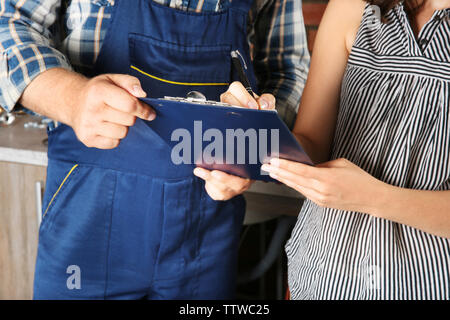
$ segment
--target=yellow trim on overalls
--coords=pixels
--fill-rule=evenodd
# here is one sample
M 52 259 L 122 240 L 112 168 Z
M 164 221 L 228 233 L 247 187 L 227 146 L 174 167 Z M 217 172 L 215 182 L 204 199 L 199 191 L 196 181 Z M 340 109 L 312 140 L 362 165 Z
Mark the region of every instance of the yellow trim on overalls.
M 60 190 L 74 170 L 78 165 L 77 163 L 76 165 L 74 165 L 64 179 L 55 193 L 49 203 L 46 209 L 44 214 L 43 215 L 44 218 L 47 213 L 47 210 L 48 212 L 50 206 L 59 192 Z
M 172 81 L 160 78 L 153 75 L 147 73 L 132 65 L 130 67 L 135 70 L 147 76 L 156 80 L 168 83 L 177 85 L 194 86 L 225 86 L 230 84 L 228 83 L 196 83 L 180 82 Z

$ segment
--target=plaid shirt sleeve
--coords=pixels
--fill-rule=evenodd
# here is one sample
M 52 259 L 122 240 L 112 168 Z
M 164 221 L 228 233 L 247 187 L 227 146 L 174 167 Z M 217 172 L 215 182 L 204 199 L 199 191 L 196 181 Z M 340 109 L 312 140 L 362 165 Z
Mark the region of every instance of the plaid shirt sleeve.
M 0 48 L 1 52 L 0 71 L 0 105 L 9 112 L 13 109 L 25 88 L 40 73 L 53 67 L 74 68 L 81 71 L 92 67 L 101 48 L 104 36 L 109 25 L 110 15 L 114 0 L 72 0 L 67 10 L 64 21 L 67 34 L 61 44 L 52 42 L 58 36 L 51 33 L 56 21 L 61 22 L 63 17 L 57 14 L 62 0 L 4 0 L 0 9 Z M 255 4 L 250 13 L 250 23 L 249 36 L 252 43 L 255 68 L 259 82 L 260 92 L 268 92 L 276 95 L 278 112 L 291 128 L 294 123 L 309 64 L 309 56 L 301 8 L 301 0 L 255 0 Z M 211 11 L 222 9 L 216 0 L 201 2 L 202 6 L 194 1 L 154 0 L 161 4 L 173 6 L 192 6 L 192 10 Z M 61 48 L 63 54 L 55 48 Z M 211 2 L 211 6 L 204 5 Z
M 0 10 L 0 48 L 1 52 L 0 71 L 0 104 L 5 110 L 10 111 L 14 108 L 24 89 L 38 75 L 49 68 L 60 67 L 70 69 L 70 65 L 64 55 L 53 47 L 51 39 L 50 27 L 55 23 L 56 13 L 60 5 L 60 0 L 7 0 L 2 2 Z
M 250 14 L 250 21 L 253 21 L 254 28 L 250 32 L 250 40 L 253 45 L 253 53 L 255 70 L 259 83 L 259 93 L 271 93 L 277 98 L 277 110 L 280 116 L 291 129 L 294 125 L 299 104 L 309 69 L 310 56 L 307 45 L 306 33 L 303 18 L 301 0 L 256 0 L 254 7 Z

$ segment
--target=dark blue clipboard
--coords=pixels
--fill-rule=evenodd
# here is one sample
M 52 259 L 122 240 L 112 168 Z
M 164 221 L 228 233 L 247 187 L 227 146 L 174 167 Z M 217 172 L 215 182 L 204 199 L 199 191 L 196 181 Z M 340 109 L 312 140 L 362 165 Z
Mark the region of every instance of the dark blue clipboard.
M 220 170 L 238 176 L 255 180 L 273 181 L 268 174 L 261 171 L 261 165 L 268 162 L 270 158 L 276 156 L 276 147 L 272 148 L 272 136 L 275 142 L 278 131 L 278 157 L 307 164 L 313 165 L 312 161 L 276 112 L 272 110 L 260 110 L 240 108 L 231 106 L 207 105 L 203 104 L 162 99 L 142 98 L 141 100 L 151 106 L 156 111 L 157 117 L 152 121 L 146 121 L 147 125 L 167 143 L 172 149 L 178 145 L 177 151 L 183 138 L 178 134 L 171 136 L 178 128 L 184 133 L 190 135 L 190 163 L 183 163 L 179 165 L 199 166 L 211 170 Z M 227 140 L 227 128 L 230 137 L 232 131 L 242 138 L 242 132 L 248 132 L 250 137 L 246 137 L 244 148 L 242 143 L 238 143 L 236 137 L 234 145 L 226 142 L 233 139 Z M 203 152 L 213 149 L 211 143 L 215 141 L 219 131 L 223 136 L 223 150 L 218 152 Z M 204 141 L 205 133 L 210 129 L 216 129 L 209 132 L 209 140 Z M 234 161 L 231 161 L 230 150 L 234 150 Z M 258 154 L 256 158 L 256 164 L 254 155 L 255 149 Z M 252 148 L 248 142 L 253 139 Z M 240 160 L 245 163 L 238 163 L 238 155 Z M 257 143 L 255 147 L 255 131 Z M 201 143 L 201 152 L 198 148 Z M 216 147 L 216 151 L 221 149 Z

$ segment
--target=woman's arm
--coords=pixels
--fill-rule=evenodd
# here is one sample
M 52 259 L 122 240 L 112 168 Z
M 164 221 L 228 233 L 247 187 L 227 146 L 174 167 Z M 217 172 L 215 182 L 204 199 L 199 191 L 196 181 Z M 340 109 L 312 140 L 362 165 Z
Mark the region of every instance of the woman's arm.
M 330 0 L 321 22 L 315 41 L 309 74 L 302 97 L 297 118 L 293 132 L 300 141 L 302 145 L 315 163 L 319 163 L 329 160 L 330 152 L 334 133 L 339 101 L 341 83 L 345 70 L 349 53 L 358 29 L 364 9 L 365 3 L 360 0 Z
M 450 237 L 450 191 L 425 191 L 400 188 L 385 183 L 377 179 L 346 159 L 340 159 L 324 162 L 329 159 L 337 115 L 341 82 L 348 56 L 355 38 L 365 3 L 358 0 L 331 0 L 324 15 L 315 43 L 310 72 L 302 98 L 294 132 L 315 163 L 321 163 L 315 167 L 280 159 L 272 159 L 270 165 L 264 165 L 262 169 L 270 173 L 270 176 L 298 191 L 306 197 L 320 206 L 344 210 L 361 212 L 410 226 L 441 237 Z
M 354 164 L 345 159 L 332 160 L 314 167 L 299 163 L 280 159 L 272 159 L 270 165 L 265 165 L 261 168 L 270 173 L 270 176 L 298 191 L 320 206 L 344 210 L 361 212 L 410 226 L 435 235 L 450 238 L 450 191 L 427 191 L 407 189 L 393 186 L 378 180 Z
M 382 197 L 378 198 L 378 204 L 372 214 L 377 217 L 408 225 L 432 234 L 443 237 L 450 238 L 450 191 L 432 191 L 414 190 L 396 187 L 390 185 L 386 185 L 382 193 Z

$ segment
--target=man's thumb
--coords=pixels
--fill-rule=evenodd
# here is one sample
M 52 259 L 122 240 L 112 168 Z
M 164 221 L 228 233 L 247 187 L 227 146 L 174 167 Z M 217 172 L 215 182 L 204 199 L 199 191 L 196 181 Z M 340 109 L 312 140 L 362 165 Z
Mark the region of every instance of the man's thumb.
M 128 75 L 124 74 L 107 74 L 106 77 L 116 85 L 122 88 L 128 92 L 132 95 L 138 98 L 146 97 L 146 93 L 142 88 L 139 79 L 133 76 Z

